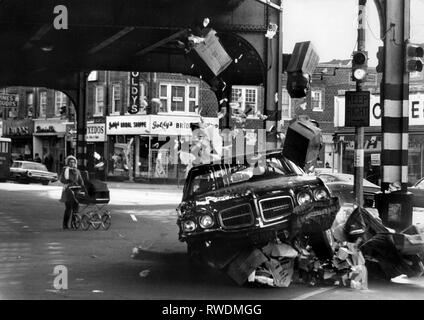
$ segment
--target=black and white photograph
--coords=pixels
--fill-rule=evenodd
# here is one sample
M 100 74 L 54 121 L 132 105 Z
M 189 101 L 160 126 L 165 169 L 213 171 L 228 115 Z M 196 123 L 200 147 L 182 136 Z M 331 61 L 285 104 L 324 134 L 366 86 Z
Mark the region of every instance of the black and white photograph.
M 424 300 L 424 0 L 0 0 L 0 300 L 127 300 L 150 301 L 154 318 L 253 318 L 268 315 L 267 304 L 285 301 Z

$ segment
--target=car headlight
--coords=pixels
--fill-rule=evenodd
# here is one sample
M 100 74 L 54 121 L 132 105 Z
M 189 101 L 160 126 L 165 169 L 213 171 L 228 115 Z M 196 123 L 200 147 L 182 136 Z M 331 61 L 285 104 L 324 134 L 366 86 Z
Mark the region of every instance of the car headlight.
M 323 188 L 318 188 L 314 190 L 314 198 L 316 201 L 328 199 L 329 197 L 329 193 Z
M 200 226 L 204 229 L 210 228 L 214 225 L 214 221 L 212 217 L 209 215 L 204 215 L 200 217 L 199 222 Z
M 193 220 L 187 220 L 182 223 L 182 227 L 184 232 L 191 232 L 195 230 L 196 230 L 197 225 L 196 224 Z
M 311 195 L 307 192 L 299 192 L 297 195 L 297 201 L 299 205 L 301 205 L 309 203 L 313 200 L 312 199 Z

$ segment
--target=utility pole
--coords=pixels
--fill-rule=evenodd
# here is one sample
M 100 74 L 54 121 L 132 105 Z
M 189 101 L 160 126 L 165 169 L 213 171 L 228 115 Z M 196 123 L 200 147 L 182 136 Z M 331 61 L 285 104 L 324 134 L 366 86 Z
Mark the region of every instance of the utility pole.
M 355 138 L 354 161 L 354 183 L 355 199 L 356 203 L 359 207 L 363 207 L 364 202 L 363 199 L 363 189 L 364 167 L 364 126 L 355 126 Z M 359 0 L 358 21 L 358 47 L 359 57 L 363 57 L 367 58 L 366 54 L 362 56 L 360 54 L 365 52 L 365 21 L 364 21 L 366 13 L 366 0 Z M 356 92 L 361 92 L 363 79 L 361 77 L 357 77 L 353 75 L 356 81 Z M 356 63 L 355 62 L 355 55 L 353 58 L 352 64 Z
M 376 203 L 382 220 L 385 225 L 398 231 L 405 229 L 412 224 L 413 196 L 407 189 L 408 185 L 409 105 L 409 74 L 410 70 L 408 60 L 410 29 L 410 0 L 375 0 L 380 13 L 382 31 L 381 38 L 384 42 L 384 63 L 383 80 L 381 84 L 381 92 L 380 103 L 383 109 L 382 126 L 382 134 L 383 138 L 381 158 L 383 171 L 381 188 L 383 193 L 376 195 Z

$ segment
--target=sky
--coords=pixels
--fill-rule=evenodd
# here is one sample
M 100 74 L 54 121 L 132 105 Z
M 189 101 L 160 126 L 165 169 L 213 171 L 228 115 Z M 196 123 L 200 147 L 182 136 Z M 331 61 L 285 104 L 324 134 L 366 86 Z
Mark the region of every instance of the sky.
M 356 50 L 357 30 L 358 0 L 283 0 L 283 7 L 284 12 L 283 23 L 283 49 L 284 53 L 291 53 L 296 42 L 311 41 L 317 50 L 320 57 L 320 62 L 325 62 L 335 59 L 350 59 L 353 51 Z M 384 45 L 380 39 L 380 28 L 378 16 L 374 0 L 367 0 L 366 48 L 369 58 L 368 66 L 377 66 L 377 61 L 376 54 L 378 47 Z M 424 43 L 424 0 L 411 0 L 411 42 Z

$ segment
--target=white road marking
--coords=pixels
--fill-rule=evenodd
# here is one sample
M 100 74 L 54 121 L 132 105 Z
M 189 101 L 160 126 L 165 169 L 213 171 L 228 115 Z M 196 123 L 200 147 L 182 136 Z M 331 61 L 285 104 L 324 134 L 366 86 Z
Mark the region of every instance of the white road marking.
M 133 214 L 129 215 L 131 216 L 132 220 L 136 222 L 137 220 L 136 216 Z
M 328 291 L 336 289 L 334 287 L 330 287 L 328 288 L 323 288 L 304 294 L 299 296 L 292 299 L 290 300 L 305 300 L 311 297 L 316 295 L 321 294 Z

